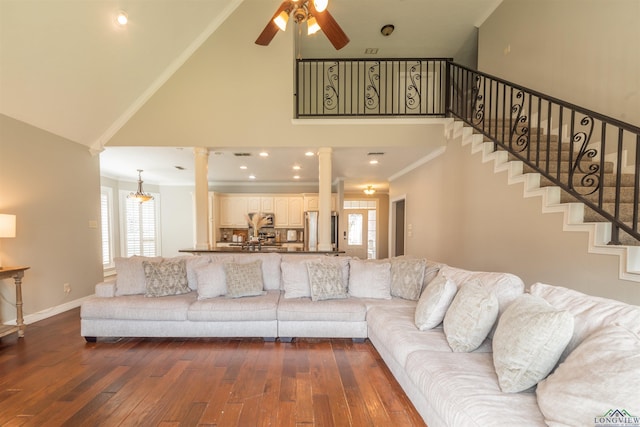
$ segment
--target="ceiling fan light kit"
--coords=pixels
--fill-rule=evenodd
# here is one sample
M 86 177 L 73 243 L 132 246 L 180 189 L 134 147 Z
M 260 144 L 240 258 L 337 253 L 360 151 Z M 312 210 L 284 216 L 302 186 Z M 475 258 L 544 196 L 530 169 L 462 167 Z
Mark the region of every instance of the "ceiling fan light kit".
M 350 40 L 339 25 L 332 16 L 327 9 L 328 0 L 285 0 L 281 4 L 254 43 L 267 47 L 279 30 L 285 31 L 290 16 L 292 13 L 295 23 L 300 24 L 307 21 L 307 34 L 312 35 L 321 29 L 337 51 L 348 44 Z

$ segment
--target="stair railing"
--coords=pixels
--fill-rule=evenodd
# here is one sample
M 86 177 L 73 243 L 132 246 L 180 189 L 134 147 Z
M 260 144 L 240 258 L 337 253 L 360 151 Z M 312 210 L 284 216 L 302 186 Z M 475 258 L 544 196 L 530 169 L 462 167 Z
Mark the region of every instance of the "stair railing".
M 447 113 L 460 119 L 493 142 L 495 146 L 508 151 L 513 158 L 520 160 L 540 174 L 553 185 L 557 185 L 577 200 L 583 203 L 612 224 L 609 244 L 620 244 L 620 230 L 640 241 L 638 226 L 638 207 L 640 200 L 640 128 L 501 79 L 454 63 L 449 63 L 448 75 Z

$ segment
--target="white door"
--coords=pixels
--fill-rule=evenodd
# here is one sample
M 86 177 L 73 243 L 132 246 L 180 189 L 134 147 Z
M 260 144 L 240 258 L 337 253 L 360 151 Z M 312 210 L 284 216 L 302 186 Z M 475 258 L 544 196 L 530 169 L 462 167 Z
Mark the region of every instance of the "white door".
M 368 245 L 368 232 L 367 228 L 368 222 L 368 210 L 350 210 L 344 210 L 344 214 L 346 218 L 346 226 L 347 224 L 346 234 L 344 242 L 344 249 L 347 256 L 357 257 L 361 259 L 367 259 Z

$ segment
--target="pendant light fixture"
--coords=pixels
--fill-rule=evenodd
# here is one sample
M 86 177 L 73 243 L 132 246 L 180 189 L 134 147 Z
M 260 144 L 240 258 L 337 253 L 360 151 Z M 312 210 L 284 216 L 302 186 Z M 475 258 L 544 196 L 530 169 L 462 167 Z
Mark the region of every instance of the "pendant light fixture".
M 372 185 L 368 185 L 366 189 L 364 189 L 364 193 L 367 195 L 373 195 L 375 192 L 375 190 Z
M 137 191 L 129 193 L 127 198 L 132 199 L 139 201 L 139 203 L 143 203 L 147 201 L 153 200 L 154 197 L 150 194 L 143 191 L 142 184 L 143 182 L 141 178 L 141 173 L 143 170 L 138 169 L 138 184 Z

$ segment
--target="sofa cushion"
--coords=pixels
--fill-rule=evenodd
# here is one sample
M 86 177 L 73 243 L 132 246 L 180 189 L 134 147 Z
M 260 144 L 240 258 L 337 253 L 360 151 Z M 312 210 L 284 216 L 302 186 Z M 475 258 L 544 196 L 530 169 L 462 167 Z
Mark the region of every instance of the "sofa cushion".
M 198 297 L 199 300 L 226 295 L 227 291 L 226 278 L 224 263 L 220 262 L 213 262 L 195 269 Z
M 391 281 L 390 262 L 351 259 L 350 266 L 348 292 L 350 296 L 364 298 L 391 299 L 390 289 Z
M 261 268 L 262 270 L 264 290 L 277 290 L 281 289 L 281 255 L 277 253 L 253 253 L 249 254 L 234 254 L 233 261 L 240 263 L 252 262 L 258 260 L 262 261 Z
M 455 284 L 442 275 L 437 275 L 435 279 L 424 289 L 417 304 L 415 312 L 415 323 L 419 330 L 427 330 L 439 325 L 443 320 L 446 313 L 457 292 L 457 288 Z
M 435 413 L 443 421 L 437 425 L 446 426 L 544 426 L 544 419 L 537 405 L 535 393 L 527 392 L 508 394 L 500 390 L 495 373 L 491 353 L 440 353 L 429 351 L 415 351 L 408 356 L 404 372 L 409 372 L 411 380 L 414 384 L 429 401 Z
M 278 321 L 364 321 L 366 316 L 366 306 L 360 301 L 354 298 L 336 299 L 313 302 L 310 298 L 301 298 L 297 299 L 281 299 L 278 305 Z
M 500 387 L 505 392 L 510 393 L 523 391 L 535 385 L 549 374 L 557 363 L 562 353 L 572 336 L 574 323 L 572 315 L 566 311 L 559 311 L 548 304 L 544 299 L 530 295 L 524 294 L 515 301 L 508 307 L 500 318 L 493 339 L 493 358 Z
M 530 293 L 545 299 L 550 304 L 557 309 L 569 311 L 574 317 L 575 322 L 573 335 L 560 360 L 563 361 L 571 351 L 577 347 L 585 338 L 596 330 L 606 325 L 617 323 L 640 335 L 640 307 L 605 298 L 588 295 L 568 288 L 540 283 L 536 283 L 531 286 Z
M 192 303 L 196 301 L 197 296 L 196 292 L 191 292 L 187 294 L 168 296 L 161 298 L 148 298 L 143 295 L 136 295 L 124 296 L 113 298 L 103 298 L 95 297 L 87 299 L 82 303 L 81 310 L 81 317 L 84 319 L 108 319 L 129 320 L 162 321 L 166 320 L 171 321 L 182 321 L 187 320 L 187 311 Z
M 116 296 L 143 294 L 146 292 L 146 280 L 142 262 L 147 261 L 159 262 L 163 259 L 160 257 L 149 257 L 133 256 L 129 258 L 119 257 L 114 258 L 115 267 L 117 276 L 116 281 Z
M 471 281 L 464 284 L 458 291 L 445 315 L 443 323 L 444 332 L 448 342 L 454 352 L 469 352 L 481 345 L 491 330 L 498 316 L 498 301 L 496 296 L 476 281 Z
M 409 354 L 419 350 L 450 353 L 452 352 L 441 327 L 438 327 L 424 331 L 417 329 L 414 323 L 415 302 L 414 305 L 380 305 L 370 308 L 366 316 L 370 339 L 377 346 L 384 346 L 388 353 L 392 354 L 395 360 L 400 366 L 404 365 Z M 491 352 L 490 340 L 485 340 L 481 346 L 474 351 L 483 352 Z
M 309 281 L 312 301 L 318 301 L 330 299 L 347 298 L 347 289 L 342 280 L 342 273 L 339 263 L 327 262 L 324 260 L 314 260 L 306 262 L 309 277 Z
M 188 285 L 186 267 L 186 263 L 183 258 L 178 260 L 163 260 L 159 262 L 145 261 L 142 263 L 146 281 L 146 288 L 145 297 L 160 297 L 172 295 L 176 295 L 188 293 L 192 291 Z
M 410 300 L 417 301 L 422 290 L 426 261 L 425 259 L 403 257 L 391 258 L 391 296 L 398 297 Z
M 198 290 L 198 284 L 196 270 L 197 269 L 205 266 L 212 262 L 212 258 L 207 255 L 193 255 L 189 256 L 184 257 L 186 263 L 187 277 L 189 288 L 193 290 Z
M 311 295 L 308 272 L 305 260 L 294 260 L 290 261 L 284 261 L 281 263 L 282 275 L 282 283 L 284 291 L 284 298 L 293 298 L 310 297 Z
M 557 369 L 538 385 L 536 392 L 539 406 L 548 425 L 558 426 L 591 425 L 619 425 L 607 423 L 603 418 L 607 416 L 617 416 L 611 412 L 626 410 L 636 417 L 640 415 L 640 338 L 636 333 L 618 325 L 611 325 L 600 328 L 584 339 Z
M 229 262 L 224 263 L 225 275 L 227 290 L 226 296 L 230 298 L 234 298 L 263 295 L 264 293 L 263 289 L 262 264 L 262 260 L 254 260 L 256 261 L 243 263 Z
M 256 296 L 249 296 L 242 298 L 227 298 L 223 297 L 211 298 L 196 301 L 189 307 L 187 315 L 189 320 L 194 321 L 267 321 L 276 320 L 277 307 L 280 295 L 280 291 L 267 291 L 264 295 Z
M 499 315 L 501 315 L 511 302 L 524 293 L 525 286 L 523 281 L 519 277 L 509 273 L 495 272 L 486 272 L 465 270 L 449 266 L 443 266 L 439 272 L 456 284 L 458 288 L 468 281 L 474 280 L 491 292 L 497 297 L 499 304 Z

